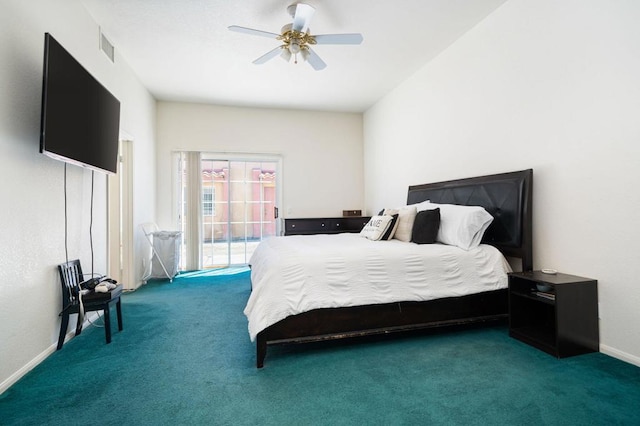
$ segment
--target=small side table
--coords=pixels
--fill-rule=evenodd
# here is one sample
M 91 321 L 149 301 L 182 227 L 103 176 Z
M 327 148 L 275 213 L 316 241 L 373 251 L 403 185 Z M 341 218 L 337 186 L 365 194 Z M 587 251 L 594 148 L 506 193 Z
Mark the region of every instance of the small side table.
M 509 335 L 539 349 L 559 358 L 599 351 L 598 301 L 597 288 L 597 280 L 560 273 L 552 275 L 537 271 L 513 273 L 509 274 Z

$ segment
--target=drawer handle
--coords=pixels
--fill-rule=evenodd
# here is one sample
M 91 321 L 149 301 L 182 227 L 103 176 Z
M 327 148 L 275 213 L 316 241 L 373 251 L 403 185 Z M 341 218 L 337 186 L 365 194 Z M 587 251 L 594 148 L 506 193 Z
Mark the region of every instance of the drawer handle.
M 290 226 L 293 228 L 294 228 L 297 226 L 294 224 Z
M 323 223 L 320 225 L 323 227 L 326 225 Z

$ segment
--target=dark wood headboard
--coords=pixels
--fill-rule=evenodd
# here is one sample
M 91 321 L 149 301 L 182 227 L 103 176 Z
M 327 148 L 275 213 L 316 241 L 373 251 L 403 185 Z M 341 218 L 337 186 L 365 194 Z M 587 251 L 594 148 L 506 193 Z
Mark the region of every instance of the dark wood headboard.
M 426 184 L 410 186 L 408 191 L 407 204 L 414 204 L 422 201 L 429 200 L 435 203 L 482 206 L 494 217 L 493 222 L 484 234 L 483 243 L 492 245 L 499 249 L 505 256 L 520 258 L 522 262 L 522 270 L 528 271 L 533 269 L 532 234 L 532 199 L 533 169 L 528 170 Z

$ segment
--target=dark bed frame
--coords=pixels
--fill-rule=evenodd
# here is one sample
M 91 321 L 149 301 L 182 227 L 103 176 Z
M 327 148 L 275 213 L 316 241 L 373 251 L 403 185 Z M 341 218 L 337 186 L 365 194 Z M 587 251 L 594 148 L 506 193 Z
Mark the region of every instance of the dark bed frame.
M 257 368 L 263 367 L 268 345 L 313 342 L 399 332 L 439 327 L 487 322 L 506 319 L 508 310 L 506 289 L 457 297 L 453 297 L 420 302 L 399 302 L 351 307 L 318 309 L 288 317 L 270 326 L 259 333 L 256 340 Z M 532 270 L 532 169 L 521 171 L 421 185 L 409 186 L 407 204 L 412 204 L 427 200 L 437 203 L 482 206 L 495 217 L 484 236 L 483 243 L 494 245 L 507 257 L 521 259 L 523 271 Z

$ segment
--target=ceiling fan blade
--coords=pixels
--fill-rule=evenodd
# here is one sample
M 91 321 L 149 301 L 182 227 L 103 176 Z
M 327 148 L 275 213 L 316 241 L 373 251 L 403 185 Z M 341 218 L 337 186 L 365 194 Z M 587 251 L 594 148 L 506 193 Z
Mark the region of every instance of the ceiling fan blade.
M 327 65 L 326 64 L 312 49 L 308 48 L 309 54 L 308 59 L 307 57 L 307 62 L 317 71 L 324 69 Z
M 229 30 L 236 32 L 265 37 L 269 38 L 274 39 L 280 36 L 280 34 L 253 29 L 244 27 L 238 26 L 233 25 L 228 27 Z
M 253 61 L 254 64 L 263 64 L 271 59 L 272 59 L 277 56 L 281 53 L 282 48 L 283 47 L 279 46 L 274 49 L 270 51 Z
M 293 30 L 303 33 L 307 32 L 310 24 L 311 19 L 315 11 L 313 7 L 307 4 L 301 3 L 297 3 L 295 9 L 295 13 L 292 26 Z
M 358 33 L 354 33 L 350 34 L 333 34 L 317 35 L 313 36 L 317 44 L 323 44 L 346 45 L 354 45 L 361 44 L 363 40 L 363 36 Z

